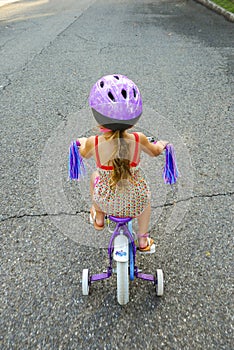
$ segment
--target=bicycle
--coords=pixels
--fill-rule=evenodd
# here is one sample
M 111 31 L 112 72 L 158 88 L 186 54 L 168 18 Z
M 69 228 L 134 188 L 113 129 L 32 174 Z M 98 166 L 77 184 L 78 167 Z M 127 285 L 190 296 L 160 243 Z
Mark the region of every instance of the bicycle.
M 106 272 L 92 275 L 90 274 L 89 269 L 83 269 L 82 278 L 82 291 L 83 295 L 88 295 L 90 291 L 90 287 L 94 282 L 110 278 L 115 271 L 117 275 L 117 300 L 120 305 L 124 305 L 128 303 L 129 299 L 129 280 L 133 281 L 136 277 L 150 282 L 155 285 L 157 296 L 162 296 L 164 291 L 163 271 L 161 269 L 157 269 L 155 275 L 142 273 L 136 265 L 136 254 L 137 248 L 134 239 L 134 234 L 132 228 L 132 218 L 128 217 L 124 218 L 117 217 L 109 215 L 108 219 L 115 223 L 115 229 L 111 236 L 108 247 L 109 265 Z M 113 261 L 116 261 L 116 271 L 113 267 Z
M 164 292 L 164 283 L 163 272 L 161 269 L 157 269 L 155 275 L 142 273 L 135 264 L 136 258 L 136 253 L 137 249 L 135 244 L 132 226 L 132 218 L 128 217 L 124 218 L 112 216 L 111 215 L 107 217 L 116 224 L 114 231 L 110 239 L 108 248 L 109 264 L 106 272 L 92 275 L 89 273 L 89 269 L 83 269 L 82 276 L 82 291 L 83 295 L 88 295 L 91 286 L 94 282 L 110 278 L 115 270 L 113 267 L 113 261 L 116 261 L 117 285 L 117 299 L 120 305 L 128 304 L 129 299 L 129 278 L 131 282 L 135 278 L 139 278 L 150 282 L 155 285 L 157 296 L 162 296 Z M 73 180 L 78 180 L 85 175 L 85 168 L 82 157 L 80 156 L 79 151 L 80 142 L 77 140 L 71 144 L 69 152 L 69 177 Z M 173 144 L 168 144 L 165 148 L 165 164 L 163 174 L 164 182 L 171 185 L 175 184 L 179 175 Z M 148 141 L 155 143 L 157 142 L 154 137 L 148 137 Z

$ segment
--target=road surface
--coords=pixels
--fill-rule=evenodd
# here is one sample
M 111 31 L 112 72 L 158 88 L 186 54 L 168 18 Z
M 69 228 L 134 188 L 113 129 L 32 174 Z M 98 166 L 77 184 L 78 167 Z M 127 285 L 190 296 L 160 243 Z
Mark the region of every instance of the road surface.
M 1 128 L 1 328 L 0 335 L 1 349 L 75 349 L 117 349 L 230 350 L 233 344 L 231 263 L 232 259 L 233 131 L 233 24 L 195 2 L 179 0 L 85 1 L 32 0 L 16 2 L 0 8 L 0 98 Z M 70 142 L 74 137 L 90 133 L 95 124 L 89 111 L 87 100 L 90 87 L 101 76 L 112 72 L 125 74 L 137 83 L 142 93 L 145 111 L 138 127 L 158 137 L 168 139 L 175 144 L 181 177 L 174 191 L 162 184 L 161 173 L 162 159 L 146 161 L 148 175 L 153 184 L 153 211 L 151 234 L 156 239 L 156 254 L 149 257 L 137 257 L 137 262 L 144 271 L 150 273 L 161 267 L 165 275 L 165 292 L 163 297 L 157 299 L 153 285 L 135 279 L 130 285 L 130 302 L 122 308 L 116 301 L 116 278 L 94 284 L 88 297 L 81 296 L 81 269 L 89 267 L 94 274 L 105 269 L 107 262 L 105 246 L 109 233 L 96 233 L 88 223 L 89 202 L 79 185 L 67 181 L 67 153 Z

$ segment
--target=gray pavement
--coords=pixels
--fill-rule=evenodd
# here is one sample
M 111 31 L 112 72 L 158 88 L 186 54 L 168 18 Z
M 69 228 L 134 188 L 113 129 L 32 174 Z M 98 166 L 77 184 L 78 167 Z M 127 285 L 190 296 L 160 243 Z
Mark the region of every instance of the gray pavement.
M 233 132 L 233 23 L 193 1 L 110 1 L 53 1 L 22 1 L 0 8 L 0 51 L 1 179 L 0 193 L 1 201 L 1 292 L 0 349 L 167 349 L 204 349 L 231 350 L 233 345 L 232 252 L 233 201 L 232 148 Z M 152 257 L 137 257 L 137 264 L 146 272 L 151 273 L 162 267 L 165 275 L 165 295 L 157 299 L 153 285 L 137 280 L 132 282 L 130 288 L 130 302 L 123 308 L 116 302 L 116 278 L 93 284 L 90 297 L 81 296 L 81 270 L 88 267 L 95 273 L 102 271 L 107 265 L 106 250 L 99 245 L 101 239 L 87 223 L 89 203 L 83 200 L 81 188 L 67 181 L 67 148 L 75 134 L 89 132 L 94 124 L 87 110 L 87 99 L 90 87 L 100 76 L 112 72 L 119 72 L 127 75 L 138 84 L 142 92 L 145 108 L 140 127 L 161 138 L 167 137 L 175 144 L 181 177 L 173 197 L 170 188 L 160 184 L 160 159 L 151 161 L 147 170 L 152 181 L 156 181 L 151 232 L 157 243 L 157 253 Z

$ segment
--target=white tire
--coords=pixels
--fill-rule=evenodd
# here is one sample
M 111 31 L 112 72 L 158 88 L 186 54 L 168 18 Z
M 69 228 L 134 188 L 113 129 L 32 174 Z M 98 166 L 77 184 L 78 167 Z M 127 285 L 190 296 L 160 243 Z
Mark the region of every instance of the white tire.
M 82 294 L 84 295 L 88 295 L 89 293 L 89 270 L 87 269 L 83 269 L 82 278 Z
M 129 285 L 128 266 L 128 262 L 118 262 L 117 260 L 117 298 L 118 302 L 120 305 L 124 305 L 128 303 L 129 299 Z
M 157 296 L 162 296 L 164 292 L 164 286 L 163 271 L 161 269 L 157 269 L 156 276 L 156 292 Z

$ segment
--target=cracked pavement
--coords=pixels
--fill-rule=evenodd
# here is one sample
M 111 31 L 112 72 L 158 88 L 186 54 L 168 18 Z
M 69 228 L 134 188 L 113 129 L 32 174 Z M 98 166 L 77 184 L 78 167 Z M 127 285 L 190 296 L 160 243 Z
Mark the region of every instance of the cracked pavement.
M 3 350 L 14 349 L 117 349 L 230 350 L 233 343 L 232 314 L 233 208 L 233 177 L 232 173 L 233 135 L 233 24 L 195 2 L 190 0 L 120 1 L 105 0 L 89 1 L 38 1 L 30 0 L 1 7 L 0 42 L 1 184 L 0 188 L 1 204 L 0 220 L 1 268 L 0 345 Z M 88 110 L 87 99 L 90 87 L 100 76 L 111 72 L 119 72 L 127 75 L 139 85 L 145 106 L 140 128 L 160 138 L 168 139 L 175 145 L 179 169 L 181 173 L 178 184 L 173 190 L 162 183 L 161 174 L 163 159 L 151 160 L 143 159 L 153 190 L 151 235 L 156 239 L 156 254 L 149 257 L 137 255 L 137 264 L 145 273 L 154 273 L 157 268 L 162 268 L 165 276 L 165 295 L 157 299 L 153 285 L 140 280 L 130 282 L 130 301 L 124 308 L 118 305 L 116 299 L 116 277 L 94 284 L 88 297 L 82 296 L 81 283 L 82 268 L 90 268 L 92 273 L 98 273 L 107 267 L 107 253 L 103 242 L 108 242 L 108 232 L 96 233 L 88 223 L 89 204 L 83 184 L 70 183 L 67 179 L 67 155 L 69 144 L 73 138 L 90 132 L 95 125 Z

